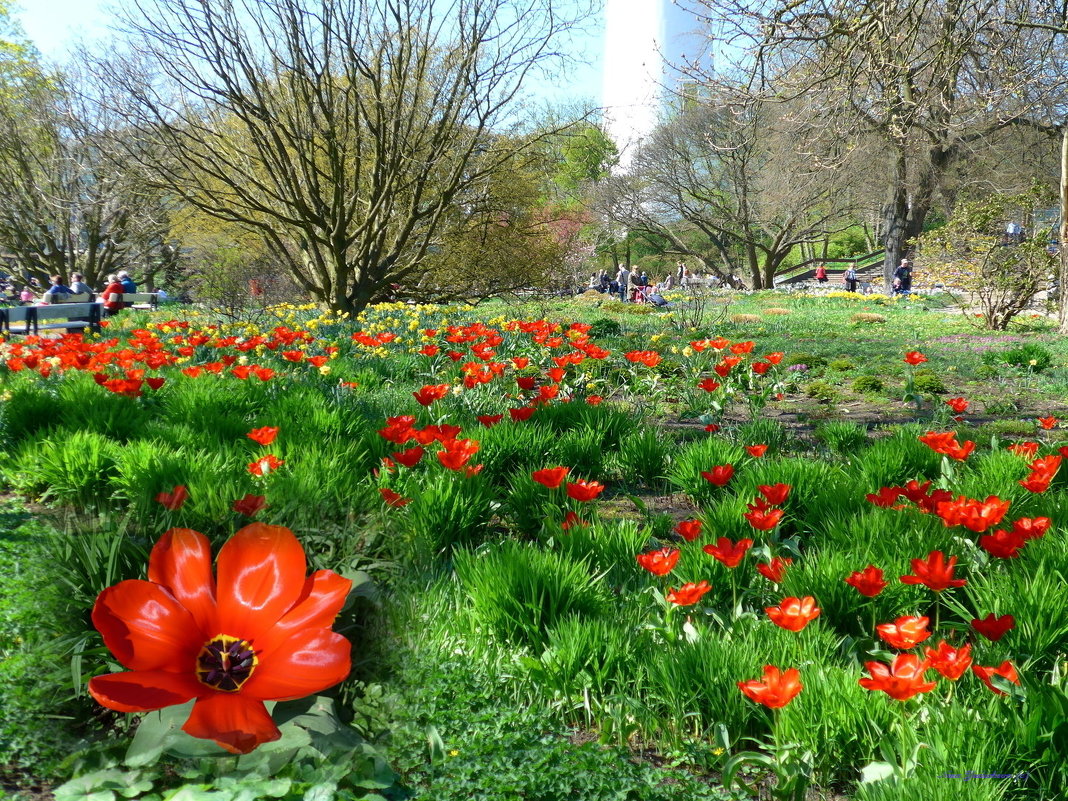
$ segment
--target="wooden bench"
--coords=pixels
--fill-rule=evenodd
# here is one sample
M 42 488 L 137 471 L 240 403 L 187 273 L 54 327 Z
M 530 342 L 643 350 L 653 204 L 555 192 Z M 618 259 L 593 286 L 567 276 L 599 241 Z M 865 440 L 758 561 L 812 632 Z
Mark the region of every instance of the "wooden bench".
M 121 297 L 123 302 L 127 308 L 156 311 L 158 307 L 158 293 L 124 293 Z
M 101 307 L 99 303 L 54 303 L 46 306 L 23 306 L 0 309 L 0 332 L 11 335 L 38 335 L 43 331 L 63 331 L 68 332 L 89 330 L 94 333 L 100 333 Z M 20 324 L 24 327 L 20 328 L 12 327 Z
M 50 304 L 83 303 L 94 302 L 97 296 L 93 293 L 85 293 L 81 294 L 62 294 L 51 296 Z

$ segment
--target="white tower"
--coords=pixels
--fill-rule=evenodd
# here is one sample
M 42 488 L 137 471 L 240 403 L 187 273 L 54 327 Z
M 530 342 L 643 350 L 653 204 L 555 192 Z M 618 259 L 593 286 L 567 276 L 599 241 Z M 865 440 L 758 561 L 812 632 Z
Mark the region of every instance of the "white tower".
M 669 65 L 683 63 L 684 57 L 695 58 L 699 40 L 694 32 L 698 24 L 694 15 L 669 0 L 605 0 L 605 46 L 602 103 L 605 109 L 605 124 L 621 155 L 621 165 L 625 167 L 638 143 L 653 130 L 660 118 L 678 75 Z

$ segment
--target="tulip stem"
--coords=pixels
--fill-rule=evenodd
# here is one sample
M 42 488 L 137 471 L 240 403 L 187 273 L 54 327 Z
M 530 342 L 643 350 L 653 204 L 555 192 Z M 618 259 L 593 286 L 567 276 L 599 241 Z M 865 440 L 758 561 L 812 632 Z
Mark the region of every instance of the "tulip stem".
M 900 730 L 901 768 L 901 779 L 907 778 L 908 747 L 907 742 L 907 710 L 905 708 L 907 701 L 900 701 L 898 705 L 900 714 L 899 721 Z

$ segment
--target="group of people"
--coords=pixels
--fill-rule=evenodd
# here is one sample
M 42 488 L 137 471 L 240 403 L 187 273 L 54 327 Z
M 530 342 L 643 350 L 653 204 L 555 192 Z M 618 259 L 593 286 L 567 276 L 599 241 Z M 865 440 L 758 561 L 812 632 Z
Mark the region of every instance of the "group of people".
M 10 283 L 2 289 L 3 301 L 11 303 L 17 302 L 21 305 L 48 305 L 59 301 L 60 296 L 92 295 L 97 294 L 94 289 L 85 282 L 84 275 L 80 273 L 71 273 L 70 285 L 64 284 L 61 275 L 51 275 L 48 288 L 42 288 L 37 278 L 32 278 L 16 293 L 14 284 Z M 98 300 L 102 305 L 105 316 L 113 315 L 127 306 L 122 299 L 123 294 L 132 294 L 137 292 L 137 285 L 126 270 L 107 275 L 107 283 L 98 295 Z
M 613 279 L 605 269 L 591 274 L 587 289 L 620 297 L 621 302 L 652 303 L 658 306 L 670 306 L 669 302 L 663 297 L 663 293 L 682 287 L 702 285 L 715 287 L 721 284 L 720 279 L 711 275 L 707 280 L 698 274 L 692 273 L 681 260 L 675 271 L 668 274 L 662 281 L 654 282 L 646 271 L 633 270 L 627 265 L 621 265 Z
M 908 295 L 912 291 L 912 283 L 913 263 L 907 258 L 903 258 L 900 264 L 895 270 L 892 280 L 892 290 L 894 294 Z M 847 292 L 859 292 L 860 279 L 857 270 L 857 262 L 853 261 L 841 275 Z M 827 283 L 829 279 L 825 264 L 819 264 L 816 268 L 814 276 L 818 284 L 823 285 Z M 870 284 L 865 281 L 865 295 L 870 291 Z

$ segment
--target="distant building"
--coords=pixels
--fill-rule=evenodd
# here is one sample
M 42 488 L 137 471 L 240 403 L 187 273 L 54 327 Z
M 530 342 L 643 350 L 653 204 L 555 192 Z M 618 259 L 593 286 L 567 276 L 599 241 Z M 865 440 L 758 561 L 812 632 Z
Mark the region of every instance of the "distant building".
M 670 0 L 607 0 L 605 7 L 605 46 L 602 96 L 606 129 L 621 153 L 620 163 L 625 168 L 639 142 L 653 130 L 671 99 L 681 76 L 671 67 L 700 57 L 703 38 L 695 33 L 699 23 L 696 17 Z

